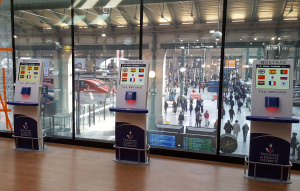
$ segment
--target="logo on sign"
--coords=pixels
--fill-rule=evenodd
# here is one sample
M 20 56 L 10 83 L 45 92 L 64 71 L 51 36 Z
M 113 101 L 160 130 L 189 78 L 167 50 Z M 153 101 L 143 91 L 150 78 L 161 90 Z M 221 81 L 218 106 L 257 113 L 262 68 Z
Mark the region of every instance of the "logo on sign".
M 23 126 L 24 129 L 28 129 L 28 126 L 26 121 L 25 124 Z
M 272 153 L 274 150 L 272 147 L 272 143 L 270 143 L 269 146 L 269 148 L 266 148 L 266 150 L 268 153 Z
M 127 138 L 132 139 L 133 137 L 131 130 L 127 136 Z

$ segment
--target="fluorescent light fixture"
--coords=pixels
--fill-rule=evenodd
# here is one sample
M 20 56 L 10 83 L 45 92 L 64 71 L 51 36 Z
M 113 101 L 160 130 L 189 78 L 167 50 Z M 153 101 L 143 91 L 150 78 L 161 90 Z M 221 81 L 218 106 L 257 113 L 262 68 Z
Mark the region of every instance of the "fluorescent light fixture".
M 99 26 L 96 28 L 104 28 L 104 26 Z
M 272 19 L 259 19 L 259 21 L 272 21 Z
M 128 27 L 125 25 L 119 25 L 116 27 L 121 28 Z
M 170 25 L 170 23 L 161 23 L 158 25 Z
M 188 24 L 195 24 L 192 22 L 184 22 L 182 23 L 183 25 Z
M 297 20 L 297 18 L 285 18 L 282 20 Z
M 232 20 L 232 22 L 244 22 L 244 20 Z
M 143 24 L 143 26 L 148 26 L 148 24 Z M 138 26 L 140 26 L 139 24 Z
M 275 40 L 275 37 L 272 37 L 271 40 Z
M 78 27 L 82 29 L 82 28 L 86 28 L 85 29 L 89 27 Z
M 210 33 L 214 33 L 216 31 L 214 30 L 210 30 Z
M 53 29 L 51 28 L 53 27 L 47 27 L 43 29 L 49 30 Z
M 218 23 L 218 21 L 206 21 L 206 23 Z
M 104 33 L 103 32 L 102 37 L 106 37 L 106 34 Z

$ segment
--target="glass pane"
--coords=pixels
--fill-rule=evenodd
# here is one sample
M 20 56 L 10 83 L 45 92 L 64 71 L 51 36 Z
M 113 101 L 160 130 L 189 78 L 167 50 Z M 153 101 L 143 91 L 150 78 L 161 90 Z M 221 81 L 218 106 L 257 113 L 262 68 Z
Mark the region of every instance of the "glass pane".
M 233 125 L 237 119 L 241 131 L 238 133 L 230 132 L 237 136 L 238 149 L 230 154 L 248 155 L 249 151 L 250 131 L 242 131 L 246 123 L 251 131 L 250 121 L 246 120 L 246 116 L 251 115 L 252 65 L 254 60 L 272 60 L 276 59 L 285 60 L 293 60 L 294 64 L 294 79 L 293 118 L 300 118 L 298 99 L 299 75 L 299 61 L 298 57 L 299 53 L 299 26 L 298 19 L 299 13 L 298 9 L 293 9 L 293 2 L 285 1 L 266 1 L 259 3 L 239 2 L 237 5 L 236 1 L 228 0 L 227 18 L 225 60 L 223 86 L 223 108 L 225 112 L 221 124 L 221 135 L 226 133 L 225 128 L 228 121 Z M 292 132 L 300 133 L 299 128 L 299 124 L 292 124 Z M 289 160 L 294 160 L 299 159 L 297 150 L 295 156 L 291 156 Z M 242 106 L 239 111 L 239 104 Z M 229 110 L 232 106 L 233 110 Z
M 216 153 L 216 144 L 217 128 L 215 124 L 218 115 L 217 98 L 219 84 L 221 33 L 222 23 L 221 13 L 222 3 L 216 0 L 212 1 L 184 1 L 152 3 L 145 2 L 144 7 L 144 41 L 150 44 L 149 48 L 144 48 L 143 53 L 144 59 L 151 60 L 151 70 L 156 71 L 156 76 L 150 83 L 150 90 L 148 103 L 149 107 L 148 124 L 148 141 L 151 147 L 161 147 L 167 149 L 175 149 L 193 152 Z
M 71 21 L 70 0 L 68 5 L 57 4 L 57 8 L 55 5 L 55 0 L 45 2 L 41 2 L 36 6 L 31 6 L 32 1 L 25 4 L 15 4 L 14 20 L 15 24 L 16 43 L 16 55 L 17 59 L 36 58 L 44 60 L 45 64 L 44 70 L 43 87 L 47 87 L 48 91 L 41 96 L 41 122 L 43 130 L 48 136 L 63 136 L 70 137 L 72 134 L 72 77 L 71 42 L 71 32 L 70 27 Z M 48 5 L 52 3 L 54 4 L 50 10 Z
M 3 101 L 4 106 L 0 103 L 0 110 L 6 108 L 12 111 L 7 111 L 7 115 L 4 111 L 0 111 L 0 130 L 5 130 L 11 131 L 10 127 L 7 122 L 10 121 L 13 128 L 13 106 L 7 105 L 4 101 L 12 101 L 14 96 L 13 78 L 13 74 L 12 51 L 12 40 L 11 20 L 10 1 L 2 1 L 0 4 L 0 61 L 0 72 L 1 76 L 0 83 L 0 94 Z M 4 77 L 2 68 L 4 68 L 5 75 Z M 5 76 L 5 84 L 2 82 Z M 10 119 L 6 121 L 6 115 Z M 4 90 L 4 85 L 6 86 Z
M 115 141 L 115 114 L 108 109 L 116 104 L 116 88 L 117 74 L 120 60 L 134 59 L 138 59 L 139 53 L 139 5 L 133 4 L 128 5 L 124 2 L 121 6 L 115 1 L 108 1 L 107 4 L 100 2 L 88 1 L 83 4 L 78 3 L 75 9 L 74 23 L 75 27 L 75 61 L 74 65 L 75 69 L 75 86 L 76 108 L 76 137 L 111 141 Z

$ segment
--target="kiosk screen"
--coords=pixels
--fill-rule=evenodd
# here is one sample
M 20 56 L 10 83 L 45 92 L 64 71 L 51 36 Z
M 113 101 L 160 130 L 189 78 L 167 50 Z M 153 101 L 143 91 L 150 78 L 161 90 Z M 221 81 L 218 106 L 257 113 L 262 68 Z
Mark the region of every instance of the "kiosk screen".
M 256 65 L 256 88 L 259 89 L 289 89 L 290 84 L 289 86 L 290 65 Z
M 120 80 L 120 84 L 123 85 L 143 85 L 145 84 L 146 68 L 146 64 L 121 64 Z
M 37 82 L 39 78 L 39 73 L 40 63 L 20 63 L 19 70 L 19 75 L 18 77 L 19 81 L 32 82 Z

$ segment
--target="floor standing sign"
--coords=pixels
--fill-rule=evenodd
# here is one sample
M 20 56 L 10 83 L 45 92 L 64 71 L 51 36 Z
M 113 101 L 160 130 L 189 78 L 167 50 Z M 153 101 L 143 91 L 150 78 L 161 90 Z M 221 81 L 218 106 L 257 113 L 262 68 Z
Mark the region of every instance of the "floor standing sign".
M 16 149 L 27 149 L 39 151 L 44 149 L 43 142 L 43 135 L 40 122 L 40 109 L 39 105 L 40 99 L 42 82 L 43 74 L 44 61 L 37 59 L 20 59 L 18 63 L 17 76 L 15 87 L 15 92 L 14 101 L 8 102 L 6 103 L 14 106 L 14 136 L 16 139 Z
M 252 101 L 251 116 L 247 116 L 246 119 L 251 120 L 250 142 L 249 157 L 249 163 L 248 174 L 244 177 L 251 178 L 256 178 L 268 181 L 277 182 L 290 182 L 288 175 L 290 150 L 291 130 L 291 123 L 298 123 L 300 120 L 292 118 L 293 91 L 293 66 L 294 62 L 291 60 L 256 60 L 253 64 L 252 87 Z
M 115 108 L 110 108 L 110 111 L 116 112 L 115 139 L 116 157 L 115 161 L 148 164 L 148 159 L 146 153 L 147 148 L 146 131 L 146 113 L 148 113 L 147 106 L 147 95 L 148 75 L 149 61 L 139 60 L 120 60 L 120 69 L 118 74 L 117 89 L 117 99 Z

